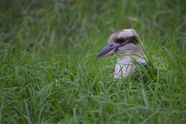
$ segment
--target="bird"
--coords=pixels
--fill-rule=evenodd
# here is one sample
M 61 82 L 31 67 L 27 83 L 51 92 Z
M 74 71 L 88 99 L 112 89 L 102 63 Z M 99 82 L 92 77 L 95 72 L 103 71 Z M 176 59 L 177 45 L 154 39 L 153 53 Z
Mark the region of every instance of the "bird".
M 119 79 L 129 77 L 129 75 L 133 75 L 131 77 L 131 80 L 137 80 L 142 76 L 138 73 L 140 73 L 140 70 L 145 70 L 147 69 L 149 64 L 145 54 L 144 53 L 143 49 L 143 45 L 139 36 L 135 30 L 133 29 L 124 29 L 114 33 L 109 37 L 107 45 L 100 51 L 96 57 L 98 58 L 105 57 L 114 54 L 118 55 L 117 56 L 117 62 L 115 68 L 114 74 L 114 78 Z M 142 79 L 144 80 L 148 79 L 147 78 L 143 76 Z M 146 71 L 142 73 L 146 75 Z

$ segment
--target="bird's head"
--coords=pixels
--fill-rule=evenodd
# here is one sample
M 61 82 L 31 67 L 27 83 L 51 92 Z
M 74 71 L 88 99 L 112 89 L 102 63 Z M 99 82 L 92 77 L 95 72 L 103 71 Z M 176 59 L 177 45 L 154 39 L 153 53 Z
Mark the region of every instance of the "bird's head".
M 143 54 L 141 50 L 140 46 L 138 42 L 140 40 L 139 37 L 139 36 L 134 29 L 124 29 L 120 31 L 114 33 L 109 37 L 107 45 L 101 50 L 97 56 L 98 57 L 102 57 L 110 55 L 116 53 L 136 53 L 140 55 L 142 55 Z

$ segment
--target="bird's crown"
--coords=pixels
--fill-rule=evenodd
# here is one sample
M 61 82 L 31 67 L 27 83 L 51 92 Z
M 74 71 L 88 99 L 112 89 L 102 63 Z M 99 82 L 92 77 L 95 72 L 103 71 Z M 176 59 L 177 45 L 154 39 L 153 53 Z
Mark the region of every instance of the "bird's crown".
M 134 40 L 135 37 L 139 38 L 139 36 L 134 29 L 124 29 L 119 31 L 118 31 L 114 33 L 109 37 L 108 42 L 109 43 L 113 42 L 120 43 L 124 42 L 126 39 L 130 39 L 133 38 Z M 136 41 L 137 43 L 137 40 Z

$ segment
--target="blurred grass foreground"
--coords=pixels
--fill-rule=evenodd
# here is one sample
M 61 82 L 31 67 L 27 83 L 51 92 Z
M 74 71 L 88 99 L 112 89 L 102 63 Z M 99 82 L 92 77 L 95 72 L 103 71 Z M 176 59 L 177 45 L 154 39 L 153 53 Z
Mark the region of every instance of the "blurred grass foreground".
M 1 0 L 0 3 L 0 101 L 0 123 L 5 124 L 22 124 L 26 123 L 31 124 L 47 124 L 54 123 L 63 124 L 67 123 L 96 124 L 105 123 L 114 124 L 128 123 L 135 124 L 186 124 L 186 0 L 154 0 L 148 1 L 126 0 L 44 0 Z M 133 83 L 129 81 L 116 80 L 110 72 L 114 68 L 116 61 L 116 56 L 112 56 L 101 59 L 95 59 L 96 55 L 106 43 L 111 33 L 126 28 L 133 28 L 137 31 L 141 38 L 143 43 L 145 53 L 149 59 L 158 69 L 158 73 L 154 81 L 147 84 L 139 83 Z

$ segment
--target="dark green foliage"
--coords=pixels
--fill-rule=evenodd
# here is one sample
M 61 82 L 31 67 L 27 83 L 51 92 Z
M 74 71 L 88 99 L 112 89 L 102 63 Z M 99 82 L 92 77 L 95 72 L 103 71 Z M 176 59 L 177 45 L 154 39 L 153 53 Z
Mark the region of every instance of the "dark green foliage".
M 0 5 L 0 97 L 0 123 L 9 123 L 14 124 L 27 123 L 32 124 L 51 123 L 57 123 L 61 124 L 68 123 L 99 123 L 135 123 L 150 124 L 148 123 L 182 124 L 186 122 L 186 59 L 186 48 L 185 44 L 186 40 L 186 29 L 185 25 L 186 15 L 186 2 L 183 0 L 177 0 L 173 1 L 167 0 L 142 1 L 128 0 L 121 0 L 117 1 L 111 0 L 96 0 L 92 1 L 78 0 L 57 0 L 53 1 L 49 0 L 17 0 L 13 1 L 1 0 Z M 102 59 L 96 59 L 96 56 L 102 47 L 106 44 L 107 40 L 111 33 L 124 28 L 134 28 L 140 36 L 143 43 L 145 53 L 149 61 L 153 65 L 146 74 L 148 82 L 144 84 L 142 79 L 138 83 L 128 80 L 116 80 L 110 71 L 114 69 L 116 61 L 116 56 L 112 56 Z M 142 70 L 145 69 L 142 65 Z M 154 72 L 154 66 L 156 71 Z

